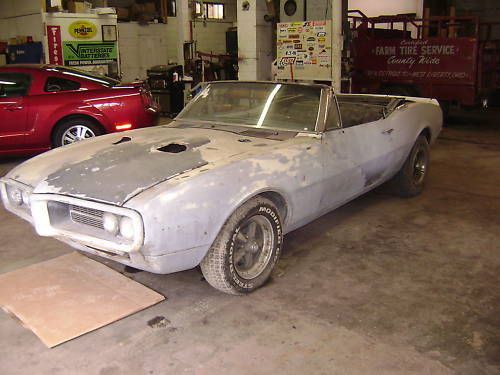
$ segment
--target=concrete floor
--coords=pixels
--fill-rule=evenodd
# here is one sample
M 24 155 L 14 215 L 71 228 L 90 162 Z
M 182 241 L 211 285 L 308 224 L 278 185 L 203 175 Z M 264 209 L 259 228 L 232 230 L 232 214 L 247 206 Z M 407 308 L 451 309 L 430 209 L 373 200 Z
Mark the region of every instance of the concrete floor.
M 381 188 L 286 236 L 283 256 L 269 284 L 252 295 L 239 298 L 222 294 L 207 285 L 198 269 L 170 275 L 125 272 L 123 266 L 106 261 L 113 268 L 167 296 L 167 300 L 153 307 L 52 349 L 45 348 L 35 335 L 4 313 L 0 311 L 0 374 L 178 374 L 182 373 L 223 374 L 285 373 L 290 374 L 417 374 L 425 373 L 500 374 L 500 127 L 496 120 L 500 112 L 493 112 L 486 118 L 469 112 L 456 117 L 432 150 L 432 166 L 426 191 L 417 198 L 406 200 L 391 196 Z M 72 251 L 65 245 L 51 239 L 37 237 L 29 225 L 6 212 L 0 210 L 0 274 Z M 152 328 L 146 323 L 156 316 L 164 316 L 170 323 L 164 328 Z M 16 164 L 19 160 L 0 161 L 0 176 Z

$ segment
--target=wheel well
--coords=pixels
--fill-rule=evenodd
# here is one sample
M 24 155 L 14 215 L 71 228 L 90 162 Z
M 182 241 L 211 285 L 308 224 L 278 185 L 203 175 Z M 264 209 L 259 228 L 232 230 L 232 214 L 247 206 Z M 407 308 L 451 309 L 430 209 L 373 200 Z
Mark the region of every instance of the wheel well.
M 266 198 L 270 200 L 275 204 L 279 211 L 281 218 L 284 223 L 287 216 L 288 210 L 286 202 L 282 195 L 274 191 L 266 191 L 268 192 L 263 192 L 259 194 L 258 195 Z
M 76 119 L 84 119 L 89 120 L 95 125 L 100 128 L 103 134 L 107 133 L 106 132 L 105 129 L 96 119 L 91 116 L 78 114 L 73 114 L 75 115 L 69 115 L 64 117 L 57 121 L 55 125 L 52 127 L 51 136 L 51 142 L 54 143 L 54 137 L 57 130 L 60 125 L 69 120 Z
M 424 135 L 426 138 L 428 143 L 430 144 L 431 140 L 431 132 L 429 128 L 427 128 L 429 127 L 425 128 L 421 131 L 420 135 Z

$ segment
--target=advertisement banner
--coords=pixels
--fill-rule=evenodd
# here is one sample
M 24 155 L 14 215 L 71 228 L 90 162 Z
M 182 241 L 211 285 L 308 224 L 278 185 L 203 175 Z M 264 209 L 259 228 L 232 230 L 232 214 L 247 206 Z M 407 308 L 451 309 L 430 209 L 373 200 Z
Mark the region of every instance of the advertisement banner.
M 357 37 L 353 42 L 354 70 L 362 72 L 369 78 L 381 81 L 401 80 L 416 81 L 426 81 L 431 79 L 436 83 L 473 84 L 476 74 L 476 65 L 475 56 L 476 40 L 469 38 L 389 39 L 377 39 L 366 37 Z
M 50 64 L 59 65 L 63 65 L 62 47 L 61 36 L 61 30 L 60 26 L 51 25 L 47 25 L 47 30 L 48 52 L 48 60 Z
M 85 42 L 79 41 L 65 41 L 63 44 L 63 53 L 64 61 L 66 66 L 77 66 L 100 65 L 105 65 L 111 62 L 116 62 L 118 58 L 117 46 L 117 42 L 95 42 L 89 41 Z

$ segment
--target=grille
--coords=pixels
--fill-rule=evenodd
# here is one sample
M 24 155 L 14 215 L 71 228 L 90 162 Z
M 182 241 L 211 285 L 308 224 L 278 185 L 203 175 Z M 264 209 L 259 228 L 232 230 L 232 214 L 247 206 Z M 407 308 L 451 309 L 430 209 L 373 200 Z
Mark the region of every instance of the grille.
M 76 223 L 78 223 L 90 226 L 101 229 L 104 229 L 103 224 L 103 216 L 104 212 L 102 211 L 90 208 L 72 205 L 71 204 L 69 208 L 71 220 Z

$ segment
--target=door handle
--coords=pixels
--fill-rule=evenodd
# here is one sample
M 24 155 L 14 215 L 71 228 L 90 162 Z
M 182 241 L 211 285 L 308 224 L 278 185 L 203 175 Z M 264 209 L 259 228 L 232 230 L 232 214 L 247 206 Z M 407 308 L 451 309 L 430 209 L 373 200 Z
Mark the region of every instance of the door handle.
M 382 134 L 390 135 L 394 130 L 395 129 L 391 128 L 389 129 L 385 129 L 387 130 L 382 131 Z
M 12 106 L 8 106 L 6 109 L 10 111 L 22 110 L 24 107 L 21 105 L 10 105 Z

